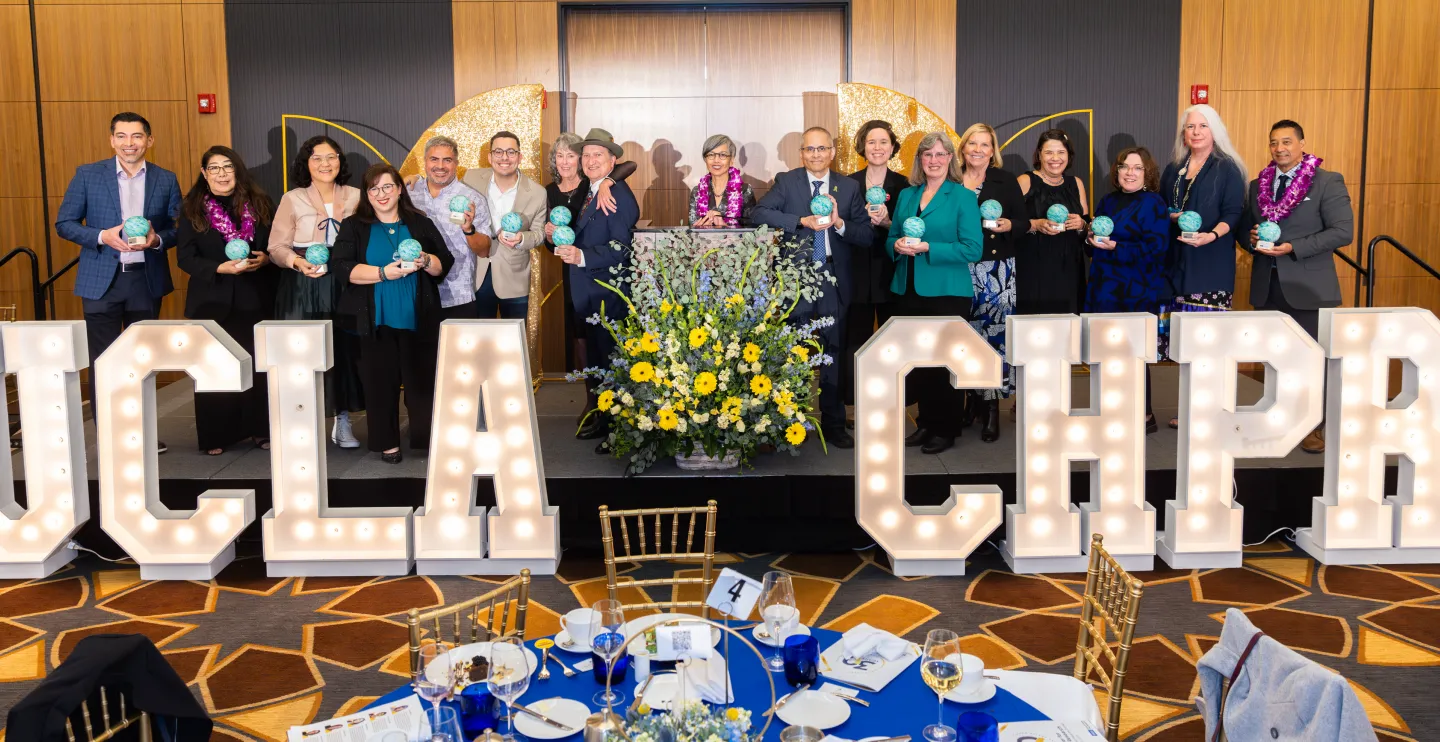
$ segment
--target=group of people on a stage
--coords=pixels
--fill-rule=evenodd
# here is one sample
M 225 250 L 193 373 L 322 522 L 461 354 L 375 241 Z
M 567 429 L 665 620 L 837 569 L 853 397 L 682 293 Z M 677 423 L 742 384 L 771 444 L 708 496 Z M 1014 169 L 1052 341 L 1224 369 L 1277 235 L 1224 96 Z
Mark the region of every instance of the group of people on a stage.
M 57 233 L 81 247 L 75 292 L 82 298 L 92 363 L 131 322 L 155 318 L 172 287 L 166 251 L 175 247 L 178 264 L 189 276 L 184 315 L 215 321 L 253 355 L 254 324 L 266 319 L 331 319 L 335 322 L 333 367 L 325 375 L 325 401 L 333 444 L 358 448 L 350 415 L 366 411 L 368 448 L 392 464 L 403 460 L 399 408 L 403 388 L 412 450 L 428 449 L 439 323 L 448 318 L 527 318 L 531 250 L 544 247 L 565 263 L 566 332 L 572 367 L 608 364 L 614 340 L 588 317 L 603 309 L 611 268 L 626 264 L 640 206 L 625 180 L 635 169 L 608 131 L 560 135 L 549 150 L 550 185 L 542 186 L 520 172 L 521 141 L 503 130 L 488 141 L 490 166 L 459 173 L 460 147 L 450 138 L 435 136 L 423 146 L 423 174 L 407 182 L 387 163 L 368 168 L 356 188 L 340 145 L 325 135 L 303 142 L 294 163 L 295 186 L 274 205 L 233 149 L 215 145 L 202 154 L 194 182 L 183 196 L 175 175 L 144 159 L 153 138 L 148 120 L 123 112 L 110 121 L 114 157 L 79 167 L 57 215 Z M 1184 111 L 1164 169 L 1144 146 L 1118 152 L 1110 171 L 1108 192 L 1091 211 L 1083 181 L 1069 172 L 1076 156 L 1069 135 L 1056 128 L 1040 134 L 1028 173 L 1004 171 L 994 128 L 977 123 L 962 133 L 958 149 L 942 131 L 921 138 L 908 177 L 888 169 L 901 144 L 890 123 L 870 120 L 847 146 L 818 126 L 804 132 L 799 153 L 804 166 L 779 174 L 758 200 L 735 164 L 735 141 L 719 133 L 704 142 L 705 173 L 690 195 L 689 226 L 696 229 L 769 225 L 837 280 L 791 318 L 835 317 L 821 341 L 837 362 L 820 368 L 820 427 L 829 446 L 853 448 L 845 406 L 854 401 L 853 353 L 890 316 L 961 316 L 1004 355 L 1006 317 L 1014 313 L 1139 312 L 1226 311 L 1234 301 L 1236 244 L 1253 254 L 1250 303 L 1289 314 L 1314 336 L 1320 308 L 1341 304 L 1332 252 L 1352 241 L 1352 209 L 1343 179 L 1306 151 L 1302 125 L 1282 119 L 1269 132 L 1271 162 L 1252 180 L 1215 109 L 1200 104 Z M 978 422 L 984 442 L 1000 438 L 1000 400 L 1014 393 L 1009 366 L 1002 388 L 965 394 L 951 388 L 944 369 L 915 369 L 906 400 L 918 404 L 917 429 L 905 442 L 933 455 L 951 448 L 964 428 Z M 262 382 L 246 392 L 196 395 L 198 446 L 213 456 L 246 439 L 268 448 L 267 390 Z M 549 213 L 561 205 L 573 215 L 574 243 L 556 245 Z M 854 147 L 867 165 L 849 176 L 830 171 L 838 146 Z M 576 436 L 606 444 L 606 418 L 592 414 Z M 911 216 L 924 219 L 924 236 L 909 240 L 901 227 Z M 1318 427 L 1301 447 L 1322 452 L 1324 434 Z M 832 205 L 828 220 L 811 213 L 817 196 Z M 1259 225 L 1278 223 L 1279 239 L 1260 239 Z M 136 236 L 125 223 L 148 219 L 149 234 Z M 625 303 L 605 300 L 603 311 L 618 318 Z M 1200 225 L 1176 223 L 1188 211 L 1200 215 Z M 1147 385 L 1147 429 L 1156 431 Z

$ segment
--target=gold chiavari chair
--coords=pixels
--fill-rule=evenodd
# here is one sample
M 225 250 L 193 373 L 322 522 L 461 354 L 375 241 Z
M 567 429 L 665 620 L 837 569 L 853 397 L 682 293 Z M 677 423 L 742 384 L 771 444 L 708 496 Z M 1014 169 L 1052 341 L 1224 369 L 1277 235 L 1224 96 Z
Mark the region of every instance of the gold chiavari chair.
M 112 719 L 112 714 L 107 689 L 101 686 L 98 690 L 101 717 L 97 720 L 102 724 L 97 737 L 95 722 L 92 718 L 90 707 L 91 699 L 84 700 L 81 704 L 84 738 L 88 742 L 104 742 L 113 738 L 119 733 L 133 725 L 138 725 L 138 739 L 142 742 L 152 742 L 152 732 L 149 714 L 144 711 L 138 711 L 132 714 L 127 708 L 124 692 L 117 692 L 118 700 L 116 717 Z M 72 719 L 66 718 L 66 727 L 67 741 L 74 742 L 78 740 Z
M 530 570 L 523 568 L 519 574 L 486 593 L 454 605 L 442 607 L 422 614 L 418 609 L 410 609 L 407 618 L 409 633 L 409 662 L 412 674 L 418 670 L 420 649 L 422 641 L 422 627 L 431 631 L 431 639 L 451 642 L 456 645 L 516 637 L 524 639 L 531 578 Z M 462 642 L 464 620 L 469 617 L 469 642 Z M 450 640 L 445 638 L 444 623 L 451 623 Z M 515 605 L 513 623 L 510 619 L 512 600 Z
M 704 600 L 713 584 L 714 543 L 716 532 L 717 502 L 710 499 L 704 507 L 613 510 L 602 504 L 599 509 L 609 599 L 618 600 L 616 561 L 635 563 L 678 560 L 701 560 L 702 577 L 674 577 L 627 581 L 624 586 L 637 588 L 671 586 L 671 599 L 623 606 L 627 610 L 634 608 L 700 608 L 702 618 L 710 618 Z M 681 585 L 695 585 L 701 588 L 699 600 L 677 601 L 675 594 Z M 702 552 L 692 552 L 698 517 L 705 515 Z M 618 521 L 624 555 L 616 557 L 613 521 Z M 664 521 L 668 515 L 670 522 L 668 551 L 663 548 Z M 638 552 L 633 550 L 628 518 L 634 518 Z M 680 542 L 681 521 L 689 516 L 682 552 Z M 647 531 L 653 534 L 653 539 L 647 539 Z
M 1123 690 L 1144 584 L 1130 575 L 1103 547 L 1101 534 L 1096 533 L 1092 539 L 1088 571 L 1078 635 L 1074 678 L 1087 683 L 1095 676 L 1108 694 L 1107 739 L 1111 742 L 1118 742 Z M 1114 635 L 1119 651 L 1111 648 L 1109 634 Z M 1107 673 L 1101 658 L 1112 668 Z

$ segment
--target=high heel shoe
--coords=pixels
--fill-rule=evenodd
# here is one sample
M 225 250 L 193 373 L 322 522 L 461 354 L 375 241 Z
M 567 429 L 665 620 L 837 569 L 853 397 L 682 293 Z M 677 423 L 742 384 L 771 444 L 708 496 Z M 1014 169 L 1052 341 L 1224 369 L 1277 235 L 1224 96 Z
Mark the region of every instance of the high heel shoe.
M 985 442 L 995 442 L 1000 438 L 999 403 L 998 399 L 984 400 L 984 424 L 981 433 L 981 440 Z

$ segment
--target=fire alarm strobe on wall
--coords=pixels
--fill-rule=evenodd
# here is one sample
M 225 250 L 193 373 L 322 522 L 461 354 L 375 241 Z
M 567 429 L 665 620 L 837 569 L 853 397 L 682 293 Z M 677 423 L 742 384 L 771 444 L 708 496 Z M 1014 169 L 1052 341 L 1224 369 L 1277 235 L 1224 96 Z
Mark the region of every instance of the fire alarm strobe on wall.
M 1204 104 L 1210 103 L 1208 88 L 1208 84 L 1197 84 L 1191 86 L 1191 105 Z
M 216 113 L 216 95 L 212 93 L 200 93 L 198 96 L 198 112 L 202 114 L 212 114 Z

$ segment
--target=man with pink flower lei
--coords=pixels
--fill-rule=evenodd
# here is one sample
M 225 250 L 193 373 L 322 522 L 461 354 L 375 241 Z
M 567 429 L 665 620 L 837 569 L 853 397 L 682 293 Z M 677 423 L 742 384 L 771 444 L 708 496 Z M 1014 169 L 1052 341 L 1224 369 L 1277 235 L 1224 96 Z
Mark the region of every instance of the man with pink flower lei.
M 1299 123 L 1286 119 L 1273 124 L 1270 133 L 1271 163 L 1250 183 L 1240 228 L 1249 232 L 1248 248 L 1254 255 L 1251 280 L 1251 303 L 1256 309 L 1275 310 L 1288 314 L 1313 337 L 1317 337 L 1319 309 L 1341 305 L 1341 293 L 1332 252 L 1351 243 L 1353 236 L 1353 209 L 1342 174 L 1320 168 L 1321 158 L 1305 153 L 1304 131 Z M 1323 453 L 1325 445 L 1323 423 L 1301 442 L 1302 449 L 1310 453 Z

